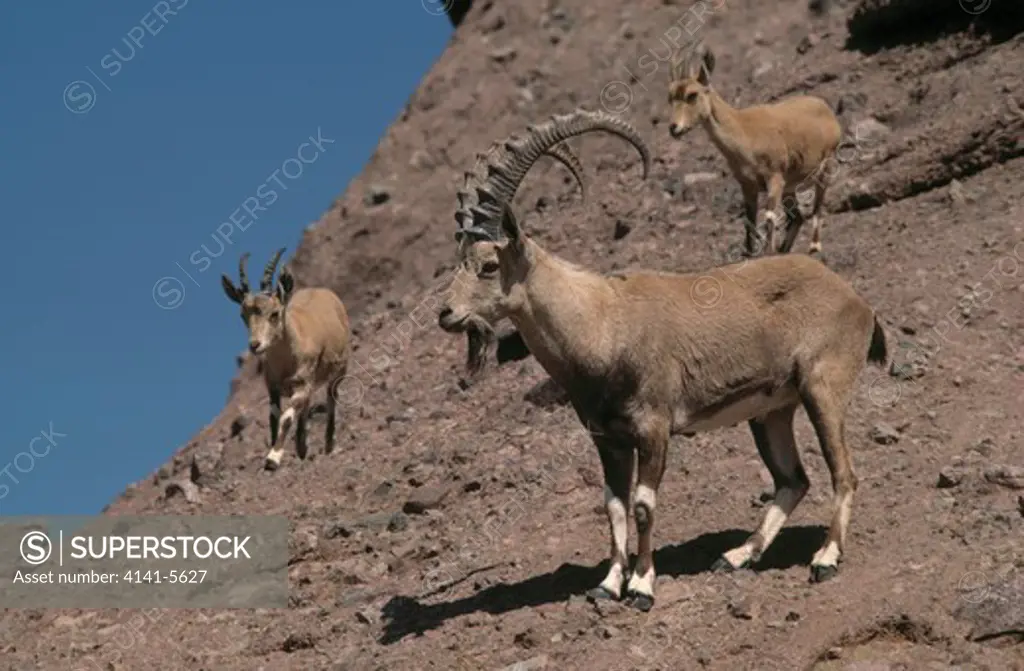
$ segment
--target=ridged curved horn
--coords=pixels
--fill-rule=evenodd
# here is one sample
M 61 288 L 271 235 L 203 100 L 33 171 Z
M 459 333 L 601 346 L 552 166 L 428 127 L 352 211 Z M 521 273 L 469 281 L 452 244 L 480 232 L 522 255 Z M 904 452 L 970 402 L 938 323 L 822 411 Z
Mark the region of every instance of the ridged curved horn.
M 529 170 L 539 157 L 568 138 L 594 131 L 605 131 L 619 136 L 634 146 L 643 161 L 643 179 L 649 174 L 651 159 L 650 150 L 633 126 L 620 118 L 601 111 L 593 111 L 579 108 L 571 114 L 553 116 L 550 120 L 534 128 L 525 144 L 520 148 L 513 148 L 498 162 L 488 164 L 488 180 L 503 207 L 509 203 Z M 500 218 L 496 217 L 482 226 L 499 235 Z
M 240 283 L 239 288 L 243 294 L 249 294 L 250 289 L 246 272 L 246 262 L 250 255 L 250 252 L 246 252 L 241 255 L 239 263 L 239 275 Z
M 279 261 L 286 248 L 281 248 L 276 251 L 274 255 L 265 267 L 263 275 L 261 280 L 260 287 L 261 292 L 268 293 L 271 291 L 274 272 Z
M 475 170 L 463 172 L 463 187 L 457 190 L 458 206 L 455 217 L 458 224 L 457 239 L 463 232 L 497 240 L 498 224 L 487 224 L 496 220 L 500 222 L 503 205 L 496 193 L 493 182 L 504 183 L 506 190 L 512 186 L 500 169 L 496 174 L 494 167 L 506 161 L 509 154 L 522 153 L 529 144 L 514 133 L 503 141 L 494 141 L 486 152 L 476 152 Z M 580 188 L 582 198 L 586 203 L 586 186 L 585 173 L 581 162 L 568 145 L 560 144 L 549 148 L 543 152 L 563 164 L 575 178 Z
M 557 160 L 570 171 L 580 187 L 581 195 L 584 202 L 586 202 L 586 185 L 583 166 L 579 159 L 566 143 L 562 143 L 554 146 L 545 153 Z

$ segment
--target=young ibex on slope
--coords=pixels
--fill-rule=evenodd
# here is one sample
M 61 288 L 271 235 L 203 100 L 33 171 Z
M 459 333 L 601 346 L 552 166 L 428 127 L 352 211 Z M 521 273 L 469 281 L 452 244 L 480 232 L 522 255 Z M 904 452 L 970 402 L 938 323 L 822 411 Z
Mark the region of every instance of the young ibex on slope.
M 715 65 L 714 53 L 701 42 L 684 58 L 681 50 L 674 55 L 670 74 L 669 101 L 672 111 L 669 133 L 678 140 L 697 125 L 701 125 L 724 157 L 742 192 L 747 222 L 744 256 L 758 256 L 755 246 L 759 193 L 767 191 L 765 218 L 767 230 L 766 253 L 789 252 L 803 223 L 803 216 L 796 200 L 796 189 L 810 179 L 813 190 L 811 254 L 821 254 L 821 219 L 819 214 L 830 176 L 826 164 L 838 147 L 842 132 L 839 122 L 825 101 L 815 96 L 794 96 L 775 103 L 759 105 L 738 109 L 731 106 L 713 90 L 709 81 Z M 782 244 L 776 251 L 775 232 L 779 206 L 785 202 L 786 232 Z
M 721 281 L 710 274 L 639 272 L 601 276 L 553 255 L 523 233 L 508 205 L 523 178 L 546 147 L 572 136 L 623 122 L 599 112 L 580 110 L 543 124 L 490 170 L 490 177 L 473 187 L 481 197 L 478 206 L 458 208 L 459 236 L 489 242 L 487 262 L 497 264 L 501 290 L 495 295 L 455 289 L 443 311 L 451 322 L 466 314 L 508 315 L 545 371 L 567 391 L 577 415 L 590 432 L 599 453 L 605 480 L 605 502 L 612 538 L 611 569 L 602 583 L 587 593 L 592 598 L 621 598 L 627 571 L 627 512 L 636 455 L 638 476 L 633 513 L 639 538 L 637 563 L 624 587 L 630 604 L 645 611 L 654 604 L 653 532 L 657 492 L 663 475 L 670 435 L 697 433 L 748 421 L 758 452 L 775 480 L 775 497 L 757 531 L 741 545 L 724 553 L 714 566 L 721 570 L 738 569 L 758 560 L 810 487 L 793 434 L 793 416 L 801 404 L 815 429 L 833 480 L 834 510 L 827 539 L 811 560 L 811 580 L 824 581 L 837 573 L 857 482 L 844 434 L 844 417 L 857 377 L 867 362 L 884 365 L 888 359 L 886 337 L 871 307 L 843 279 L 814 258 L 803 255 L 773 255 L 721 268 Z
M 345 375 L 350 354 L 350 333 L 349 320 L 343 303 L 333 291 L 325 288 L 304 288 L 293 291 L 293 278 L 286 268 L 281 270 L 276 287 L 272 288 L 275 268 L 285 249 L 280 248 L 265 267 L 258 294 L 251 294 L 245 268 L 248 252 L 242 255 L 239 265 L 240 284 L 237 288 L 226 275 L 222 275 L 222 285 L 229 299 L 241 306 L 241 316 L 249 331 L 249 350 L 260 359 L 271 406 L 270 416 L 271 448 L 265 460 L 265 469 L 277 470 L 284 453 L 283 445 L 294 422 L 297 454 L 301 460 L 306 458 L 306 421 L 312 393 L 321 387 L 337 385 Z M 329 454 L 334 448 L 336 398 L 332 387 L 326 393 L 327 420 L 325 435 L 325 453 Z M 287 396 L 287 409 L 281 414 L 281 395 Z
M 458 290 L 461 295 L 474 297 L 471 302 L 480 310 L 456 312 L 450 309 L 442 309 L 439 315 L 439 327 L 451 333 L 467 333 L 467 371 L 471 377 L 478 375 L 487 361 L 490 349 L 497 343 L 497 359 L 499 363 L 526 358 L 530 353 L 518 332 L 505 333 L 500 339 L 495 337 L 495 327 L 504 318 L 496 313 L 496 307 L 501 294 L 495 243 L 487 238 L 461 228 L 462 216 L 487 204 L 488 194 L 478 192 L 477 188 L 491 177 L 491 166 L 503 163 L 514 146 L 519 146 L 523 140 L 514 135 L 505 140 L 492 143 L 488 151 L 477 153 L 475 170 L 464 172 L 464 185 L 457 193 L 461 209 L 456 217 L 461 224 L 455 235 L 459 252 L 458 265 L 453 275 L 450 291 Z M 637 150 L 643 163 L 643 179 L 650 172 L 651 156 L 647 146 L 631 126 L 613 117 L 604 118 L 600 129 L 618 136 L 628 142 Z M 566 144 L 560 143 L 542 152 L 558 160 L 569 169 L 580 186 L 582 197 L 586 201 L 586 184 L 582 165 Z

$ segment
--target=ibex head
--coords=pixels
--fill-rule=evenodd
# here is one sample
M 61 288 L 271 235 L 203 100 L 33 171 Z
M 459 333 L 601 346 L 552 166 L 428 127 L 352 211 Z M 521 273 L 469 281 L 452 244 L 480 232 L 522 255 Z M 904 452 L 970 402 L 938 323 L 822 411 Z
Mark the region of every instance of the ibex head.
M 679 139 L 696 125 L 711 117 L 710 78 L 715 66 L 714 52 L 701 41 L 695 47 L 689 50 L 679 49 L 673 56 L 670 72 L 669 103 L 672 109 L 669 131 L 673 138 Z
M 447 288 L 447 297 L 439 313 L 439 327 L 451 333 L 466 332 L 468 342 L 467 370 L 473 377 L 482 371 L 494 346 L 498 345 L 497 357 L 499 362 L 525 358 L 529 353 L 518 334 L 513 332 L 498 339 L 495 333 L 495 326 L 502 318 L 498 306 L 501 296 L 498 280 L 498 271 L 495 241 L 477 231 L 477 235 L 464 235 L 460 232 L 456 233 L 459 263 Z M 513 145 L 519 143 L 519 138 L 511 137 L 506 142 L 493 142 L 487 152 L 477 153 L 475 170 L 464 174 L 464 188 L 458 192 L 460 207 L 478 205 L 480 194 L 475 191 L 489 179 L 491 165 L 501 161 Z M 541 152 L 560 162 L 568 169 L 579 185 L 582 197 L 586 200 L 586 183 L 582 164 L 567 144 L 557 143 Z
M 243 253 L 239 263 L 239 286 L 235 286 L 229 277 L 222 275 L 222 285 L 227 297 L 241 306 L 241 316 L 249 332 L 249 350 L 257 356 L 261 355 L 282 336 L 284 329 L 284 310 L 293 289 L 293 278 L 286 268 L 281 270 L 276 287 L 273 286 L 273 276 L 279 260 L 286 248 L 280 248 L 274 255 L 265 267 L 258 294 L 251 293 L 245 268 L 249 253 Z
M 524 139 L 513 136 L 504 142 L 496 144 L 502 150 L 482 156 L 487 159 L 476 171 L 466 173 L 464 186 L 458 193 L 459 204 L 455 216 L 458 226 L 455 236 L 458 244 L 458 265 L 439 312 L 439 326 L 449 332 L 466 332 L 469 336 L 468 369 L 474 374 L 486 361 L 486 347 L 494 342 L 493 326 L 508 314 L 508 287 L 502 285 L 500 252 L 508 264 L 510 238 L 506 230 L 516 229 L 514 217 L 509 209 L 515 193 L 536 161 L 568 138 L 593 131 L 605 131 L 619 136 L 634 146 L 642 159 L 645 179 L 650 169 L 650 151 L 635 129 L 625 121 L 609 114 L 578 109 L 571 114 L 555 116 L 540 126 L 528 128 L 529 135 Z

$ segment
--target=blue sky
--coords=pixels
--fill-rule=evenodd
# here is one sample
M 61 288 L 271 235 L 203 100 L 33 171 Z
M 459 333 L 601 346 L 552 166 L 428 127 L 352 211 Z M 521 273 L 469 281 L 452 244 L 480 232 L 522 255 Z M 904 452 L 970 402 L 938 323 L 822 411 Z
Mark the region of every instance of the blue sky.
M 240 252 L 251 251 L 250 278 L 254 283 L 273 249 L 286 245 L 291 256 L 305 227 L 317 219 L 362 168 L 382 135 L 448 42 L 453 30 L 435 0 L 365 2 L 306 0 L 302 3 L 108 0 L 100 3 L 56 1 L 6 4 L 0 30 L 0 182 L 3 192 L 3 268 L 6 288 L 0 320 L 0 515 L 93 514 L 116 497 L 127 484 L 151 473 L 223 408 L 236 356 L 246 345 L 244 327 L 220 288 L 220 273 L 235 274 Z M 218 226 L 231 242 L 217 241 Z

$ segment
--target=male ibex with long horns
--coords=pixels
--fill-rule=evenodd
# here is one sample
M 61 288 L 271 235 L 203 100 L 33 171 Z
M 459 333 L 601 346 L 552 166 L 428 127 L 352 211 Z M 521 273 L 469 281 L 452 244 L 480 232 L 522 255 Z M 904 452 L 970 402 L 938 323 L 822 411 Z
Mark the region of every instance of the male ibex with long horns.
M 467 372 L 472 379 L 484 369 L 493 348 L 497 345 L 497 359 L 499 363 L 510 360 L 518 360 L 529 356 L 529 351 L 518 332 L 512 331 L 496 337 L 495 327 L 504 317 L 497 314 L 496 308 L 501 292 L 494 242 L 480 236 L 463 238 L 461 230 L 455 234 L 459 241 L 460 259 L 454 274 L 452 286 L 458 286 L 463 294 L 473 296 L 473 303 L 479 310 L 458 313 L 442 312 L 439 321 L 441 328 L 452 333 L 465 333 L 467 337 Z M 460 204 L 472 207 L 478 197 L 472 190 L 489 177 L 489 166 L 502 163 L 511 148 L 521 141 L 516 135 L 503 140 L 493 142 L 487 151 L 477 153 L 474 169 L 463 174 L 464 186 L 457 192 Z M 585 203 L 587 187 L 582 164 L 566 143 L 558 143 L 541 153 L 561 162 L 575 178 Z M 618 136 L 633 146 L 642 158 L 644 179 L 649 172 L 651 161 L 650 151 L 636 132 L 627 124 L 613 121 L 607 124 L 605 130 Z
M 810 487 L 793 435 L 794 413 L 802 404 L 814 427 L 832 477 L 835 506 L 827 539 L 811 561 L 811 580 L 822 581 L 837 573 L 857 484 L 844 433 L 844 417 L 857 377 L 867 362 L 884 364 L 887 360 L 886 336 L 871 307 L 840 277 L 811 256 L 789 254 L 770 256 L 699 274 L 640 272 L 602 276 L 559 258 L 523 233 L 509 205 L 520 183 L 545 149 L 570 137 L 598 130 L 612 131 L 643 145 L 630 125 L 614 116 L 580 109 L 533 128 L 527 139 L 511 142 L 506 153 L 488 166 L 487 176 L 466 184 L 455 217 L 465 283 L 455 282 L 438 320 L 448 331 L 471 315 L 509 316 L 540 365 L 566 391 L 581 422 L 589 429 L 601 460 L 605 481 L 605 504 L 611 532 L 611 569 L 602 583 L 587 593 L 592 598 L 621 598 L 624 592 L 633 606 L 647 611 L 654 603 L 653 533 L 657 492 L 662 479 L 670 436 L 706 431 L 747 421 L 759 453 L 775 481 L 775 497 L 756 533 L 715 562 L 718 569 L 736 569 L 757 561 Z M 637 564 L 627 579 L 627 507 L 630 497 L 635 461 L 639 470 L 633 512 L 639 538 Z M 471 276 L 485 270 L 501 278 L 495 292 L 479 291 Z M 717 300 L 708 300 L 706 289 L 716 289 Z
M 283 445 L 294 422 L 297 455 L 303 460 L 307 456 L 306 422 L 312 393 L 325 385 L 335 387 L 345 375 L 350 354 L 350 327 L 346 309 L 336 294 L 328 288 L 304 288 L 293 291 L 293 278 L 287 268 L 282 269 L 274 288 L 273 277 L 278 262 L 285 249 L 281 247 L 266 265 L 258 294 L 251 293 L 245 269 L 248 253 L 242 255 L 239 265 L 239 287 L 223 274 L 221 283 L 228 298 L 241 306 L 241 316 L 249 331 L 249 350 L 260 359 L 271 406 L 270 415 L 271 448 L 265 460 L 265 469 L 276 470 L 284 454 Z M 327 418 L 325 434 L 325 453 L 330 453 L 334 447 L 336 403 L 334 388 L 329 388 L 326 395 Z M 287 407 L 281 415 L 281 395 L 287 397 Z
M 842 131 L 836 116 L 823 99 L 813 96 L 793 96 L 774 103 L 735 109 L 715 92 L 710 81 L 715 65 L 714 53 L 701 41 L 691 50 L 681 49 L 674 54 L 671 68 L 668 101 L 672 109 L 669 133 L 678 140 L 699 124 L 721 153 L 741 188 L 747 222 L 744 250 L 746 256 L 758 255 L 756 250 L 758 195 L 767 191 L 765 215 L 767 229 L 765 253 L 790 252 L 804 221 L 795 192 L 802 185 L 813 187 L 812 238 L 808 252 L 819 255 L 822 251 L 820 211 L 830 177 L 830 162 L 840 142 Z M 780 205 L 785 205 L 786 227 L 785 238 L 777 250 L 775 242 L 776 221 Z

